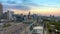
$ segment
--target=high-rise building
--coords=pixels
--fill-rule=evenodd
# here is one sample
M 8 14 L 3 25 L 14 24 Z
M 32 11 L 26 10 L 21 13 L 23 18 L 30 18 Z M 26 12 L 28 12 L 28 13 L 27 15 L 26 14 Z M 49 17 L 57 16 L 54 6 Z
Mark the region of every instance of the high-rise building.
M 8 9 L 7 15 L 7 19 L 10 20 L 8 21 L 13 20 L 14 11 L 13 13 L 13 11 L 9 11 Z
M 3 11 L 3 7 L 1 3 L 0 4 L 0 15 L 2 15 Z
M 31 13 L 29 11 L 28 15 L 28 19 L 30 19 L 30 15 Z

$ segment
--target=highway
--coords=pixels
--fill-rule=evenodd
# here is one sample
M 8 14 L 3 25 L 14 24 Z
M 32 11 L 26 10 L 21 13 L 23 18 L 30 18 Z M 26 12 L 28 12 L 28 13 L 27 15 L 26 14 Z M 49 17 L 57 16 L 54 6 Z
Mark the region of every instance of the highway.
M 28 26 L 27 27 L 26 29 L 22 31 L 22 34 L 32 34 L 31 30 L 30 32 L 30 27 L 37 22 L 35 20 L 33 23 Z

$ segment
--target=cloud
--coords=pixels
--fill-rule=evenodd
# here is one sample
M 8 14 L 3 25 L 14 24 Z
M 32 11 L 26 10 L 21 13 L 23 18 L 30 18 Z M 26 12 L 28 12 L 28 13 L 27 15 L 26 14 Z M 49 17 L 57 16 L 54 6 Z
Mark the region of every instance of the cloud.
M 4 10 L 12 9 L 23 10 L 28 10 L 26 11 L 30 10 L 30 7 L 22 5 L 5 5 L 4 8 Z
M 16 2 L 14 1 L 7 1 L 8 4 L 16 4 Z
M 26 0 L 0 0 L 0 1 L 3 5 L 3 10 L 5 11 L 9 9 L 13 9 L 24 10 L 30 10 L 30 7 L 24 4 L 28 4 L 25 2 L 29 2 Z

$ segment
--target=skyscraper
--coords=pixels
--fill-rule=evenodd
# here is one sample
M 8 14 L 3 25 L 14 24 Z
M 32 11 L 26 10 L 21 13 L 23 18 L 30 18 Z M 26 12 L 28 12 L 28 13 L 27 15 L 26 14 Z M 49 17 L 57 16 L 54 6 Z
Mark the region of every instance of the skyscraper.
M 13 13 L 13 11 L 9 11 L 8 9 L 7 14 L 7 19 L 10 20 L 8 21 L 13 20 L 14 11 Z
M 3 11 L 3 7 L 1 3 L 0 4 L 0 15 L 2 15 Z
M 30 15 L 31 13 L 29 11 L 28 15 L 28 19 L 30 19 Z

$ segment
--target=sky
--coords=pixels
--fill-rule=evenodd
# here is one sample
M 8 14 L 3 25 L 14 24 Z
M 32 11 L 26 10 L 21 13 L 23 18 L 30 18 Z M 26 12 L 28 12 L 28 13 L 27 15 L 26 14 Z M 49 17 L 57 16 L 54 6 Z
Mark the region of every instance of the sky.
M 60 0 L 0 0 L 0 3 L 4 4 L 3 5 L 3 11 L 6 12 L 7 10 L 11 10 L 15 12 L 17 14 L 21 14 L 21 13 L 25 14 L 29 14 L 28 13 L 30 10 L 31 14 L 36 14 L 49 15 L 56 15 L 60 16 Z

